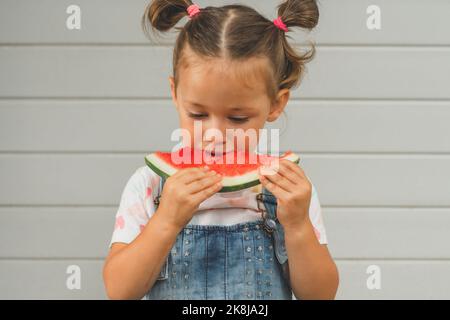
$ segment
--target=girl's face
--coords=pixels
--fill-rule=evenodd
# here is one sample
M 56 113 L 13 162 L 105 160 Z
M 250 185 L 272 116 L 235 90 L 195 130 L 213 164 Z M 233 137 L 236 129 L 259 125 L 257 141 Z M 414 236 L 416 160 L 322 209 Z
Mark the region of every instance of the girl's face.
M 183 144 L 204 150 L 214 150 L 226 152 L 234 150 L 254 150 L 259 139 L 259 129 L 264 128 L 265 122 L 276 120 L 282 112 L 289 98 L 289 90 L 285 89 L 280 91 L 275 102 L 272 104 L 267 94 L 265 79 L 255 76 L 245 82 L 239 80 L 226 64 L 220 61 L 211 61 L 194 64 L 196 65 L 180 70 L 178 88 L 175 88 L 174 78 L 170 76 L 171 94 L 179 115 L 180 127 L 188 131 L 191 135 L 183 140 Z M 238 139 L 239 131 L 232 130 L 232 136 L 228 130 L 228 136 L 226 129 L 242 129 L 240 133 L 247 132 Z M 261 61 L 247 61 L 244 69 L 249 69 L 249 63 L 261 64 Z M 239 68 L 239 64 L 235 64 L 230 68 Z M 194 130 L 195 122 L 198 127 Z M 250 139 L 252 133 L 255 138 Z M 209 135 L 204 133 L 210 130 Z

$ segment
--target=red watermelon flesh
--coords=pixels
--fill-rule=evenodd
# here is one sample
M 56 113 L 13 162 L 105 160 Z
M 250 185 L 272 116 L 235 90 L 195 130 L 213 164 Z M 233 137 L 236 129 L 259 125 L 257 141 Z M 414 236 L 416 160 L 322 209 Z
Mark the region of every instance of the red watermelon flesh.
M 258 168 L 262 165 L 269 165 L 271 161 L 278 159 L 286 159 L 295 163 L 299 163 L 299 156 L 291 151 L 287 151 L 283 155 L 279 157 L 260 154 L 255 153 L 251 154 L 241 151 L 234 151 L 229 154 L 221 155 L 212 155 L 201 150 L 188 147 L 183 147 L 176 151 L 172 152 L 163 152 L 159 151 L 146 156 L 145 159 L 147 165 L 160 176 L 169 177 L 179 170 L 184 168 L 197 167 L 202 167 L 206 165 L 222 175 L 222 189 L 218 192 L 225 192 L 236 191 L 259 184 Z

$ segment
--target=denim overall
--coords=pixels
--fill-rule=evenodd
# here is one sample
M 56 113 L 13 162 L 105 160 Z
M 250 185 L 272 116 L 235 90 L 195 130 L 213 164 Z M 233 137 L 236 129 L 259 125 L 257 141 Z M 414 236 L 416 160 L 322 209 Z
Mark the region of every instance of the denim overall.
M 197 225 L 187 224 L 177 236 L 176 241 L 168 255 L 159 276 L 144 298 L 149 300 L 178 299 L 222 300 L 229 299 L 293 299 L 289 279 L 287 256 L 284 240 L 284 230 L 276 218 L 276 199 L 270 191 L 263 187 L 261 193 L 256 194 L 259 212 L 263 215 L 260 220 L 226 226 L 214 225 Z M 154 202 L 158 206 L 161 192 L 166 178 L 161 178 L 159 193 Z

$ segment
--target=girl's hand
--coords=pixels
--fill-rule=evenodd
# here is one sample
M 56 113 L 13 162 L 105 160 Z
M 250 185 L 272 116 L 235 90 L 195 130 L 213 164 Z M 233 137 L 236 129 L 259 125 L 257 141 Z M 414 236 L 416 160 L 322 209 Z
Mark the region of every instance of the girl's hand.
M 222 186 L 221 182 L 222 178 L 221 175 L 212 170 L 207 167 L 197 168 L 186 168 L 178 171 L 166 180 L 160 199 L 159 207 L 164 208 L 164 218 L 172 226 L 181 229 L 189 222 L 201 203 L 215 193 L 220 190 Z
M 275 174 L 269 174 L 265 171 L 261 172 L 262 167 L 259 172 L 260 180 L 263 186 L 267 188 L 277 199 L 277 217 L 283 227 L 296 228 L 303 226 L 309 217 L 309 209 L 312 190 L 312 185 L 301 168 L 297 164 L 285 159 L 280 158 L 278 168 L 271 170 Z

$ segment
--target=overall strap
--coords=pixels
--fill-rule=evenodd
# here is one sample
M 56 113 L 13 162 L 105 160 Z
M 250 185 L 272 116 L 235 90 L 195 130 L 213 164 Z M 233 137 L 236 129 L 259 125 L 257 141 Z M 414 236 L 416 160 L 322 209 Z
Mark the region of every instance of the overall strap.
M 166 258 L 159 275 L 157 279 L 155 280 L 163 280 L 168 279 L 169 267 L 169 254 Z M 157 196 L 156 196 L 154 200 L 155 208 L 157 209 L 159 205 L 160 201 L 160 198 L 163 187 L 166 180 L 166 178 L 165 177 L 161 177 L 160 181 L 160 185 Z
M 276 256 L 280 264 L 284 265 L 288 258 L 287 253 L 285 246 L 284 235 L 284 230 L 282 225 L 278 220 L 276 215 L 277 207 L 277 201 L 275 196 L 266 188 L 262 186 L 262 193 L 257 194 L 258 208 L 262 211 L 264 223 L 264 229 L 269 233 L 273 235 Z M 261 202 L 264 204 L 264 208 L 259 207 Z
M 154 200 L 154 203 L 156 207 L 157 208 L 160 202 L 159 198 L 160 199 L 164 184 L 165 184 L 166 178 L 167 177 L 161 176 L 160 177 L 160 186 L 158 192 L 158 193 Z

